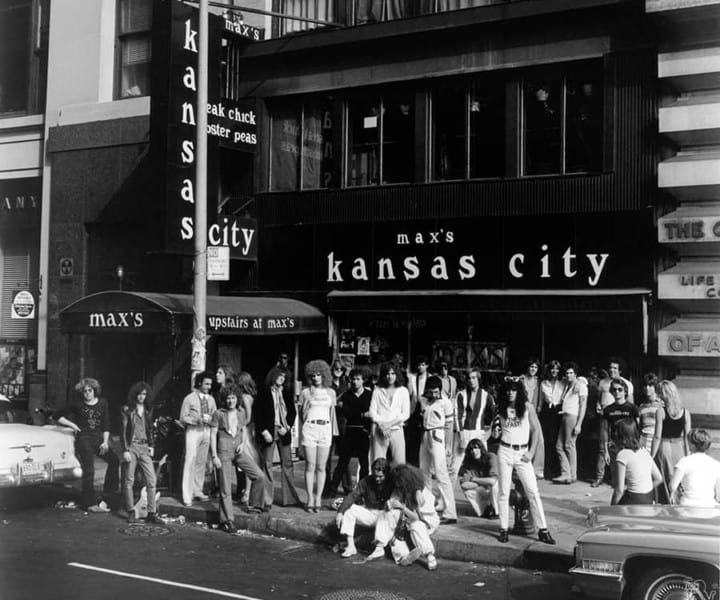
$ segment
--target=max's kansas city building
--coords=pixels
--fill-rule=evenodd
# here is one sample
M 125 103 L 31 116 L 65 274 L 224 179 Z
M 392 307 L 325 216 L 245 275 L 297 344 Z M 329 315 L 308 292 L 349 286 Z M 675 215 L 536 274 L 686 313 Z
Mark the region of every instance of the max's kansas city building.
M 717 323 L 720 219 L 718 155 L 720 44 L 717 34 L 720 3 L 619 0 L 416 1 L 284 1 L 252 3 L 254 7 L 334 23 L 330 25 L 244 13 L 244 22 L 217 13 L 211 21 L 208 199 L 211 244 L 231 247 L 230 281 L 210 285 L 208 366 L 228 362 L 261 380 L 281 349 L 295 355 L 300 365 L 310 358 L 340 355 L 347 364 L 373 364 L 396 355 L 447 360 L 455 370 L 477 365 L 489 374 L 521 369 L 527 357 L 578 361 L 583 371 L 617 354 L 627 361 L 626 373 L 636 380 L 649 370 L 676 379 L 695 420 L 713 427 L 720 410 L 720 327 Z M 62 403 L 81 374 L 100 378 L 113 402 L 120 402 L 132 381 L 147 377 L 167 399 L 185 391 L 190 358 L 193 135 L 194 9 L 173 0 L 87 2 L 80 29 L 74 19 L 77 1 L 53 0 L 50 33 L 50 59 L 43 200 L 48 205 L 46 270 L 47 282 L 46 349 L 37 349 L 50 403 Z M 71 258 L 73 274 L 58 270 Z M 117 33 L 109 41 L 97 31 Z

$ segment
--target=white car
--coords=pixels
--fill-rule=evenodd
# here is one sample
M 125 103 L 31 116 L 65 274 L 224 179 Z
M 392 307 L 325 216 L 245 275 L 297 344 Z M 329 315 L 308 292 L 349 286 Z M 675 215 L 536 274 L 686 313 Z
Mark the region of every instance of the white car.
M 75 481 L 81 477 L 82 470 L 74 452 L 74 437 L 71 429 L 55 425 L 38 426 L 15 423 L 0 423 L 0 489 L 51 483 L 61 483 Z

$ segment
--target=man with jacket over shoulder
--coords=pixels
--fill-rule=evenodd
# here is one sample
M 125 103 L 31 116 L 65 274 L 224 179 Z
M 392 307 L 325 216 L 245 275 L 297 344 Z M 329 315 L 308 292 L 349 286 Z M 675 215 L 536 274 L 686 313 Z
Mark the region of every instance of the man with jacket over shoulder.
M 290 389 L 285 387 L 286 374 L 280 367 L 274 367 L 268 374 L 268 384 L 259 393 L 254 408 L 254 418 L 257 444 L 262 468 L 267 478 L 263 511 L 270 511 L 274 499 L 273 454 L 276 445 L 281 463 L 281 506 L 303 506 L 293 481 L 293 466 L 291 452 L 292 430 L 297 413 Z

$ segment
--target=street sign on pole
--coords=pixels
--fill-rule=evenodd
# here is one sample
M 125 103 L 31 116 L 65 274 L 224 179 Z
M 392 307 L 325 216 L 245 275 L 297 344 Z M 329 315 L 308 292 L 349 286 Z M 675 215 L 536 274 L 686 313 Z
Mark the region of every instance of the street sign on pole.
M 207 249 L 207 277 L 208 281 L 229 281 L 230 277 L 230 249 L 226 246 L 209 246 Z

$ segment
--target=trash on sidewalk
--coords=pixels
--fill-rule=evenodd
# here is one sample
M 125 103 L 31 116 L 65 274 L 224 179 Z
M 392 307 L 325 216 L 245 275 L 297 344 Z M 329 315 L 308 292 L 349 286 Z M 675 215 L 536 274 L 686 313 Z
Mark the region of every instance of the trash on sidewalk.
M 70 509 L 74 509 L 77 508 L 77 504 L 73 501 L 64 501 L 60 500 L 62 501 L 57 501 L 54 506 L 54 508 Z
M 473 585 L 476 587 L 484 587 L 486 584 L 483 582 L 478 582 Z
M 177 524 L 181 525 L 186 523 L 186 520 L 184 514 L 177 517 L 171 517 L 166 514 L 162 514 L 160 517 L 165 524 Z

